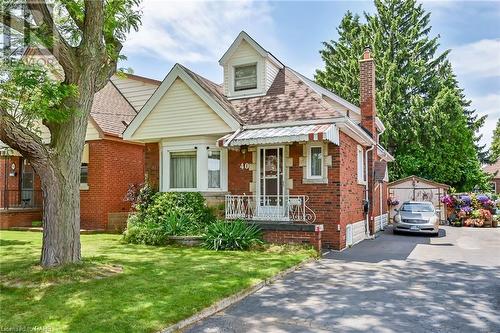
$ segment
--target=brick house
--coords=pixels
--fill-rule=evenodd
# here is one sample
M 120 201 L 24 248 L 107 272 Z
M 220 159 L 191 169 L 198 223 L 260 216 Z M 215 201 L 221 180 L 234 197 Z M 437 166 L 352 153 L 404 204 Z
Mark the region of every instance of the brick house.
M 81 170 L 80 203 L 81 207 L 80 220 L 81 229 L 94 230 L 107 230 L 121 227 L 107 223 L 109 216 L 118 215 L 118 222 L 123 222 L 123 217 L 130 208 L 129 204 L 123 200 L 129 185 L 144 182 L 144 144 L 122 140 L 122 133 L 129 122 L 133 119 L 148 97 L 158 86 L 158 82 L 132 75 L 125 77 L 114 77 L 95 97 L 87 130 Z M 32 221 L 40 221 L 42 217 L 42 194 L 39 177 L 35 174 L 28 161 L 19 154 L 0 142 L 0 228 L 32 226 Z M 41 139 L 45 142 L 50 142 L 50 132 L 40 124 Z M 141 94 L 140 99 L 133 96 L 138 90 Z
M 361 95 L 360 107 L 352 104 L 284 65 L 245 33 L 241 32 L 220 60 L 224 79 L 221 85 L 213 83 L 179 64 L 175 65 L 124 132 L 124 139 L 144 143 L 146 147 L 145 167 L 148 180 L 162 191 L 200 191 L 210 203 L 224 202 L 226 219 L 243 219 L 259 223 L 268 241 L 310 243 L 318 247 L 342 249 L 368 237 L 382 227 L 387 220 L 387 163 L 394 159 L 378 142 L 379 135 L 384 131 L 384 125 L 377 116 L 375 105 L 375 66 L 369 50 L 365 51 L 360 61 Z

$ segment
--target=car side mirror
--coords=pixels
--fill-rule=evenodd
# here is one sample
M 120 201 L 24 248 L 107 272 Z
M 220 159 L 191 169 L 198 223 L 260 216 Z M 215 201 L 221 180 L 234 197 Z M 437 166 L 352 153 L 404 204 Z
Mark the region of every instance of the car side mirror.
M 398 211 L 399 210 L 395 208 L 394 211 L 395 212 L 397 213 Z
M 440 214 L 441 210 L 439 209 L 437 209 L 435 210 L 436 214 Z

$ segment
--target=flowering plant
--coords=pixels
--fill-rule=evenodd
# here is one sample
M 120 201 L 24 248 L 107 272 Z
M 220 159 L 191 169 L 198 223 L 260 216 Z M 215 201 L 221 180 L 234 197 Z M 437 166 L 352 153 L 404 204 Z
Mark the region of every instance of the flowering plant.
M 459 197 L 459 198 L 461 202 L 461 206 L 471 206 L 471 202 L 472 200 L 470 196 L 467 195 L 463 195 Z
M 454 207 L 456 204 L 456 200 L 454 196 L 450 195 L 446 194 L 448 195 L 443 196 L 440 201 L 448 207 Z

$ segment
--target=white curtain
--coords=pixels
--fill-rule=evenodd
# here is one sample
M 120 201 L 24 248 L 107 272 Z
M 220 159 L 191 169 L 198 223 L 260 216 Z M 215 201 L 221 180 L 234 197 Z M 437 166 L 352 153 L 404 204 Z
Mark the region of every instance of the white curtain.
M 196 167 L 197 162 L 196 157 L 196 151 L 191 152 L 170 152 L 170 188 L 197 188 L 196 176 L 197 172 Z
M 208 164 L 208 187 L 211 188 L 220 188 L 220 151 L 209 151 Z

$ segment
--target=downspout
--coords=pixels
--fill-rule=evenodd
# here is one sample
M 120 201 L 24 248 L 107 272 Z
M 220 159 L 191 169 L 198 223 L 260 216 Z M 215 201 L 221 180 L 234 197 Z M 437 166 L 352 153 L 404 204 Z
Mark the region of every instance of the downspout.
M 368 191 L 369 191 L 369 185 L 368 164 L 368 153 L 374 149 L 376 144 L 372 144 L 369 149 L 368 148 L 365 152 L 365 166 L 366 174 L 365 193 L 365 197 L 366 203 L 367 201 L 370 206 Z M 365 225 L 365 230 L 366 236 L 368 239 L 373 238 L 373 235 L 371 235 L 369 225 L 370 214 L 369 213 L 369 208 L 367 214 L 366 212 Z

